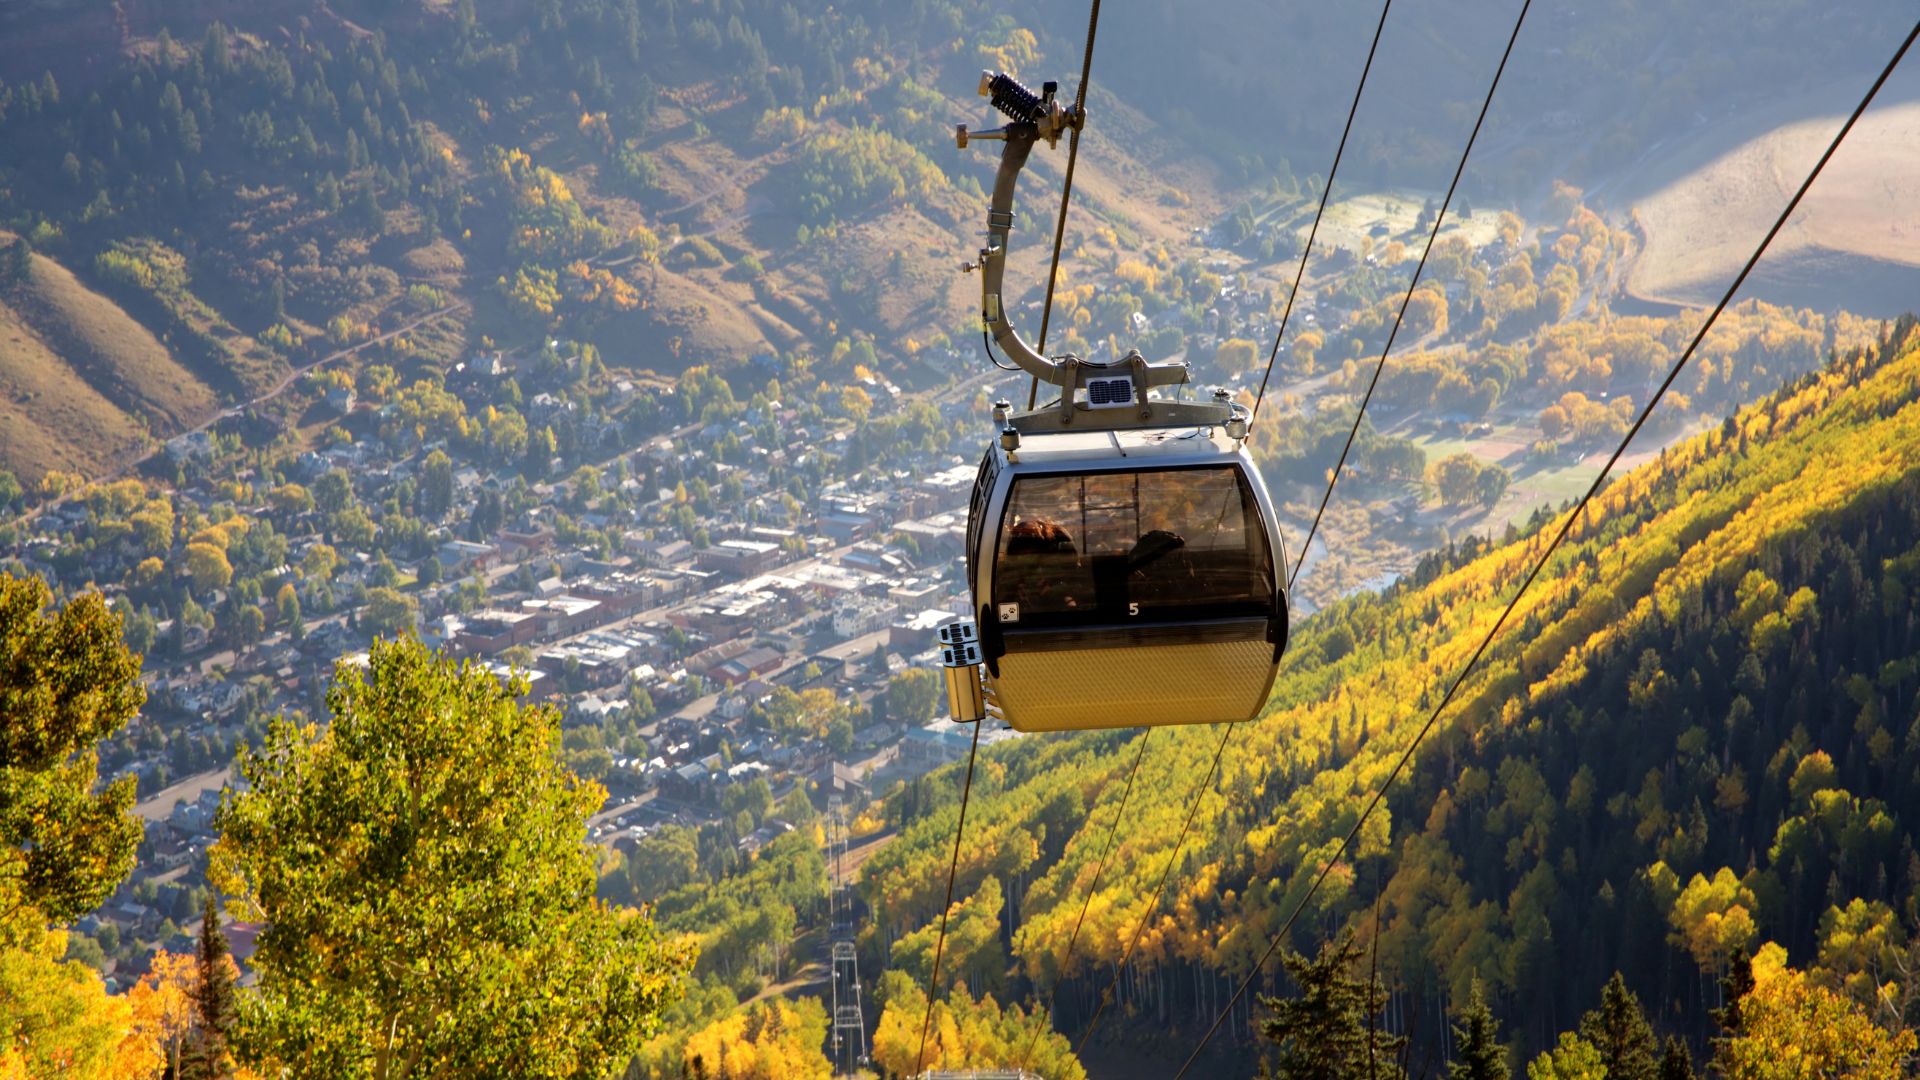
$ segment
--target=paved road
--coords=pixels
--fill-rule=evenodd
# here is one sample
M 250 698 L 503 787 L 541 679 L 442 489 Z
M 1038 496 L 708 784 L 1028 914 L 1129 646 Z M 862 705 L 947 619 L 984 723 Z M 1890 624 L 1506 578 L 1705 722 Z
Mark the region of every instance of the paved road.
M 633 814 L 655 800 L 658 791 L 649 791 L 636 798 L 608 808 L 588 818 L 588 827 L 611 826 L 617 817 Z
M 137 803 L 134 811 L 147 822 L 164 821 L 172 812 L 176 803 L 182 800 L 191 801 L 199 798 L 202 793 L 209 790 L 218 790 L 226 785 L 231 775 L 231 768 L 199 774 L 186 778 Z

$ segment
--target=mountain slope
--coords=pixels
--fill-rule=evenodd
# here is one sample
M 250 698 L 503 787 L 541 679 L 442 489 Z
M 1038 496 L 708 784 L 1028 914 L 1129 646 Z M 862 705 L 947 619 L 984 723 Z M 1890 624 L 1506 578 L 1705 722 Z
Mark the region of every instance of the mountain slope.
M 1036 38 L 973 1 L 909 9 L 873 1 L 805 11 L 783 2 L 677 6 L 665 0 L 571 0 L 538 10 L 507 2 L 380 4 L 281 0 L 252 6 L 46 4 L 0 16 L 0 140 L 16 151 L 0 169 L 0 216 L 164 338 L 186 368 L 229 402 L 265 393 L 288 368 L 360 341 L 448 298 L 470 302 L 426 343 L 419 335 L 369 359 L 432 373 L 466 348 L 519 347 L 558 336 L 595 344 L 614 366 L 671 375 L 695 363 L 739 364 L 760 355 L 834 359 L 821 378 L 850 375 L 849 351 L 909 386 L 949 359 L 948 332 L 970 328 L 967 283 L 956 270 L 979 225 L 993 148 L 957 158 L 950 123 L 986 121 L 991 110 L 965 94 L 982 64 L 1041 70 Z M 1080 166 L 1089 251 L 1183 236 L 1218 212 L 1211 165 L 1114 99 Z M 1018 280 L 1037 293 L 1048 198 L 1065 153 L 1053 151 L 1027 186 Z M 206 401 L 161 404 L 170 419 L 207 416 Z M 45 341 L 55 353 L 81 364 L 66 340 Z
M 117 457 L 133 453 L 146 444 L 142 431 L 129 417 L 76 374 L 11 306 L 0 300 L 0 417 L 5 417 L 5 451 L 0 456 L 0 466 L 32 484 L 51 470 L 94 474 Z
M 1462 993 L 1476 975 L 1513 1008 L 1523 1042 L 1535 1046 L 1572 1022 L 1616 966 L 1685 1024 L 1704 1025 L 1705 992 L 1725 941 L 1675 898 L 1694 875 L 1729 869 L 1759 933 L 1810 959 L 1824 911 L 1855 898 L 1901 910 L 1920 884 L 1906 828 L 1920 812 L 1920 737 L 1908 733 L 1920 680 L 1920 484 L 1920 335 L 1907 319 L 1886 348 L 1839 361 L 1611 485 L 1553 562 L 1360 843 L 1299 924 L 1298 946 L 1345 921 L 1364 922 L 1379 887 L 1385 928 L 1379 963 L 1414 1008 Z M 1222 978 L 1243 975 L 1523 575 L 1545 537 L 1534 534 L 1439 556 L 1394 591 L 1340 603 L 1301 627 L 1266 717 L 1236 732 L 1168 890 L 1120 987 L 1122 1007 L 1151 1011 L 1155 1032 L 1205 1023 L 1222 1001 Z M 955 895 L 968 895 L 987 874 L 1030 883 L 1008 908 L 1012 963 L 1041 986 L 1052 985 L 1122 787 L 1132 736 L 1026 739 L 988 753 L 976 785 Z M 1113 856 L 1058 994 L 1062 1029 L 1077 1033 L 1145 911 L 1218 737 L 1214 730 L 1154 731 Z M 951 841 L 956 777 L 947 771 L 892 797 L 889 814 L 905 835 L 869 861 L 861 877 L 879 927 L 868 946 L 878 964 L 888 942 L 936 912 Z
M 57 261 L 35 254 L 27 270 L 0 288 L 0 408 L 9 416 L 9 437 L 0 448 L 0 465 L 32 484 L 49 469 L 94 476 L 148 446 L 150 434 L 162 437 L 185 427 L 214 408 L 215 395 L 171 356 L 165 345 L 112 301 L 85 286 Z M 0 246 L 13 240 L 0 233 Z
M 567 338 L 592 343 L 617 367 L 672 375 L 696 363 L 732 365 L 770 354 L 819 378 L 847 378 L 859 364 L 912 388 L 973 360 L 973 302 L 956 267 L 973 252 L 993 150 L 954 151 L 951 124 L 990 122 L 990 109 L 968 93 L 981 66 L 1071 82 L 1080 57 L 1085 6 L 1057 0 L 1012 15 L 980 0 L 799 5 L 782 0 L 558 0 L 549 4 L 275 0 L 251 5 L 48 2 L 0 10 L 0 138 L 13 152 L 0 167 L 0 215 L 93 286 L 105 288 L 225 401 L 249 400 L 287 372 L 451 298 L 470 304 L 369 362 L 400 364 L 428 377 L 466 350 Z M 1176 300 L 1188 327 L 1265 336 L 1261 317 L 1213 328 L 1210 297 L 1107 287 L 1119 263 L 1219 263 L 1195 238 L 1258 202 L 1302 203 L 1330 154 L 1374 16 L 1368 9 L 1335 5 L 1278 11 L 1239 0 L 1195 7 L 1159 2 L 1110 13 L 1102 29 L 1064 282 L 1102 289 L 1107 301 L 1056 341 L 1086 351 L 1136 336 L 1130 318 Z M 1464 186 L 1461 203 L 1524 209 L 1548 203 L 1556 179 L 1619 192 L 1682 146 L 1707 141 L 1727 108 L 1772 126 L 1823 112 L 1905 9 L 1879 0 L 1838 13 L 1798 0 L 1728 11 L 1672 0 L 1601 3 L 1532 14 Z M 1358 119 L 1339 194 L 1384 191 L 1416 203 L 1445 182 L 1512 14 L 1506 0 L 1461 0 L 1395 14 Z M 1013 255 L 1016 306 L 1039 295 L 1062 151 L 1035 155 Z M 148 410 L 205 418 L 205 402 L 167 403 L 138 391 Z M 1265 253 L 1285 262 L 1290 235 L 1277 234 Z
M 51 259 L 35 255 L 32 272 L 13 295 L 14 306 L 48 343 L 71 361 L 97 389 L 126 411 L 138 414 L 156 430 L 177 430 L 216 406 L 214 393 L 174 358 L 158 338 L 113 301 L 86 286 L 65 267 Z
M 1920 137 L 1920 101 L 1877 108 L 1864 116 L 1798 214 L 1773 245 L 1754 292 L 1765 296 L 1790 283 L 1801 302 L 1822 306 L 1843 301 L 1862 314 L 1890 317 L 1910 307 L 1920 280 L 1920 231 L 1915 228 L 1913 207 L 1920 207 L 1920 174 L 1913 168 L 1912 149 Z M 1647 243 L 1626 284 L 1634 298 L 1674 303 L 1707 303 L 1738 269 L 1752 243 L 1797 186 L 1807 164 L 1816 159 L 1840 121 L 1832 117 L 1786 125 L 1747 143 L 1652 194 L 1635 209 Z

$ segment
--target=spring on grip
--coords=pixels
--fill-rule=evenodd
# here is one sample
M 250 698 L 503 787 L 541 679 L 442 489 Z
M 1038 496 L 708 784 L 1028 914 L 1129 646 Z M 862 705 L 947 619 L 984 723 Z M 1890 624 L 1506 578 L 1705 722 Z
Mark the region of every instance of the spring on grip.
M 1040 96 L 1007 74 L 998 72 L 989 83 L 989 97 L 992 105 L 1013 121 L 1030 123 L 1037 122 L 1045 112 L 1045 107 Z

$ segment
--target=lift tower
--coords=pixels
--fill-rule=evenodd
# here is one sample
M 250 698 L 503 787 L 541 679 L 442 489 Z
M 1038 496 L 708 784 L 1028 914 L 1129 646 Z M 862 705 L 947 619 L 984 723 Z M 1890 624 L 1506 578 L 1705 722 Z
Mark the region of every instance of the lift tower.
M 841 939 L 832 944 L 832 977 L 835 1001 L 833 1024 L 833 1038 L 836 1060 L 845 1075 L 852 1075 L 855 1065 L 867 1063 L 869 1056 L 862 1004 L 862 985 L 859 978 L 857 952 L 854 941 Z
M 832 1058 L 841 1075 L 852 1076 L 856 1068 L 868 1062 L 869 1054 L 863 1009 L 863 992 L 858 970 L 857 949 L 854 941 L 853 899 L 848 870 L 848 828 L 843 801 L 838 796 L 830 797 L 826 822 L 826 836 L 831 871 L 829 935 L 833 1006 L 831 1040 Z

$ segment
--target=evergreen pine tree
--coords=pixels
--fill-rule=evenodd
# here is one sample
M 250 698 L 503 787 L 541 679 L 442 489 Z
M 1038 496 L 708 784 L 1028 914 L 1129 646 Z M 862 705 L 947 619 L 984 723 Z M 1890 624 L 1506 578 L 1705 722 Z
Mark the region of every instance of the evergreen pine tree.
M 322 210 L 329 213 L 338 211 L 340 207 L 339 183 L 330 171 L 324 175 L 319 182 L 316 191 L 316 199 Z
M 1261 1005 L 1274 1014 L 1261 1022 L 1261 1033 L 1280 1048 L 1277 1057 L 1263 1065 L 1263 1074 L 1278 1080 L 1405 1080 L 1398 1056 L 1405 1039 L 1391 1035 L 1368 1022 L 1381 1011 L 1386 995 L 1377 980 L 1352 978 L 1349 974 L 1363 951 L 1351 931 L 1336 941 L 1329 941 L 1312 961 L 1287 949 L 1281 960 L 1301 992 L 1294 998 L 1259 997 Z
M 369 230 L 375 233 L 383 232 L 386 227 L 386 214 L 380 203 L 373 183 L 369 180 L 361 183 L 356 196 L 354 211 L 362 224 Z
M 196 960 L 197 975 L 193 991 L 194 1026 L 182 1054 L 179 1069 L 179 1080 L 224 1080 L 234 1074 L 228 1050 L 228 1035 L 235 1018 L 235 973 L 230 958 L 229 944 L 220 923 L 220 910 L 217 898 L 210 893 L 205 904 Z
M 1710 1012 L 1720 1034 L 1711 1040 L 1712 1054 L 1709 1065 L 1710 1071 L 1723 1077 L 1732 1075 L 1729 1062 L 1726 1057 L 1728 1044 L 1745 1032 L 1742 1011 L 1743 1000 L 1754 987 L 1751 960 L 1743 951 L 1736 948 L 1729 957 L 1726 974 L 1720 983 L 1723 1006 Z
M 10 284 L 25 281 L 30 276 L 32 248 L 24 238 L 18 238 L 0 250 L 0 284 Z
M 1668 1036 L 1664 1046 L 1664 1053 L 1659 1067 L 1658 1080 L 1697 1080 L 1692 1064 L 1691 1056 L 1683 1041 L 1674 1036 Z
M 1625 985 L 1622 975 L 1617 970 L 1604 988 L 1600 1007 L 1583 1015 L 1578 1032 L 1600 1052 L 1609 1080 L 1658 1080 L 1658 1043 L 1636 997 Z
M 1458 1050 L 1457 1057 L 1448 1064 L 1448 1080 L 1509 1080 L 1509 1071 L 1506 1061 L 1506 1047 L 1499 1042 L 1498 1024 L 1485 1000 L 1481 983 L 1476 977 L 1472 985 L 1468 1003 L 1457 1015 L 1453 1031 Z

